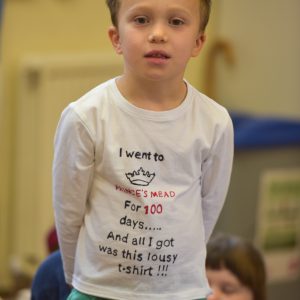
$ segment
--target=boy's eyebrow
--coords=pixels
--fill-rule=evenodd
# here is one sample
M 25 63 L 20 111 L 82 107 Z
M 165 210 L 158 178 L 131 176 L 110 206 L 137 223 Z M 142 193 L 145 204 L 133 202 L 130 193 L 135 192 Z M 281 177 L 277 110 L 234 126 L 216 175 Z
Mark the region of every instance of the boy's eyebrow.
M 129 14 L 130 13 L 134 13 L 136 9 L 137 10 L 141 10 L 145 11 L 150 12 L 154 9 L 153 8 L 151 5 L 144 4 L 146 3 L 141 4 L 137 3 L 128 9 Z M 168 10 L 170 14 L 175 13 L 182 13 L 187 15 L 191 15 L 191 12 L 187 9 L 181 6 L 179 6 L 175 4 L 174 4 L 170 6 L 169 6 Z

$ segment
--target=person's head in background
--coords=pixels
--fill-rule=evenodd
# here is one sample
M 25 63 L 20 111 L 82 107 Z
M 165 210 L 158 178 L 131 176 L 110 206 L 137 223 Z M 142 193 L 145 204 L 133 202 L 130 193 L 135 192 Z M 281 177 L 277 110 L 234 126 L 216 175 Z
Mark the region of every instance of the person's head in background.
M 219 235 L 210 240 L 207 246 L 207 250 L 206 269 L 208 280 L 213 292 L 206 300 L 266 300 L 266 273 L 264 261 L 260 253 L 251 242 L 249 242 L 239 237 L 227 235 Z

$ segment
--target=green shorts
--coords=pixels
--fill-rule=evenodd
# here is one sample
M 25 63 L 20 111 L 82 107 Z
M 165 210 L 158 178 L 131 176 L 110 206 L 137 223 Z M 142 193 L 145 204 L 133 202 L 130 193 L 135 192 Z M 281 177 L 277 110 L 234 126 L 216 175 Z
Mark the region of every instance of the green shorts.
M 71 293 L 70 294 L 67 299 L 68 300 L 109 300 L 107 299 L 98 297 L 89 295 L 82 293 L 75 289 L 72 289 Z
M 82 293 L 75 289 L 73 289 L 67 299 L 68 300 L 109 300 L 107 299 L 94 296 L 92 296 Z M 205 299 L 198 299 L 201 300 L 207 300 Z

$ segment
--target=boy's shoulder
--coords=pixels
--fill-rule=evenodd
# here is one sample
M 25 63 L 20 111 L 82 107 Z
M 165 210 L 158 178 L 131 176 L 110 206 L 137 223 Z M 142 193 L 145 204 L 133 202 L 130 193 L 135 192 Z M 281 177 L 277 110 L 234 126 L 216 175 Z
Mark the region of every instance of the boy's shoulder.
M 208 117 L 220 119 L 224 119 L 230 118 L 229 114 L 226 108 L 215 100 L 203 93 L 190 84 L 188 84 L 190 91 L 191 94 L 194 100 L 194 105 L 198 108 L 201 113 L 201 115 L 207 115 Z
M 79 98 L 70 104 L 74 108 L 83 109 L 87 109 L 90 107 L 98 106 L 101 101 L 106 98 L 110 97 L 113 92 L 115 83 L 115 78 L 113 78 L 101 83 L 88 91 Z
M 64 110 L 61 115 L 61 119 L 63 119 L 71 124 L 74 124 L 78 122 L 82 123 L 86 127 L 92 132 L 95 130 L 93 129 L 107 112 L 107 108 L 113 97 L 115 81 L 115 79 L 111 79 L 107 81 L 102 83 L 90 90 L 78 99 L 70 103 Z

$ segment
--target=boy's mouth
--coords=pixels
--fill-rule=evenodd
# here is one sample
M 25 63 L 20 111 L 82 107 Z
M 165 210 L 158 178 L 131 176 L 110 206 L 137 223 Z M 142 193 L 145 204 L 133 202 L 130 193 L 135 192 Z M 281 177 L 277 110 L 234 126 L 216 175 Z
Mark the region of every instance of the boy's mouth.
M 154 50 L 152 51 L 151 51 L 145 54 L 145 57 L 148 58 L 154 58 L 165 59 L 169 59 L 170 57 L 171 56 L 166 53 L 167 52 Z

